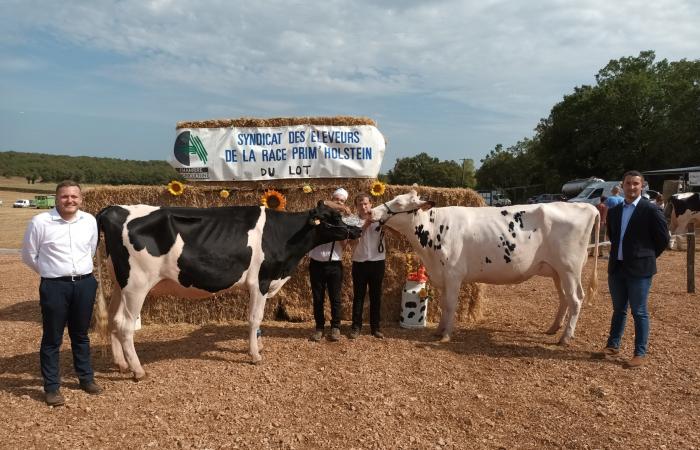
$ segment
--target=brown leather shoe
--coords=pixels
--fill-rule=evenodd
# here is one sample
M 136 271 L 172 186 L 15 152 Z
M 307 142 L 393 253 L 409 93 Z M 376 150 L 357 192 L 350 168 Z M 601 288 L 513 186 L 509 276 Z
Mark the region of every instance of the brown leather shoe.
M 603 351 L 607 356 L 611 356 L 616 355 L 620 352 L 619 348 L 611 347 L 605 347 Z
M 62 395 L 59 390 L 50 392 L 46 392 L 45 397 L 45 401 L 47 405 L 53 407 L 60 406 L 64 405 L 65 401 L 64 397 Z
M 94 395 L 98 395 L 102 393 L 103 389 L 93 381 L 88 381 L 90 382 L 80 382 L 80 387 L 81 389 L 89 394 Z
M 624 368 L 629 369 L 636 369 L 641 367 L 644 363 L 644 356 L 639 356 L 635 355 L 635 356 L 624 364 Z

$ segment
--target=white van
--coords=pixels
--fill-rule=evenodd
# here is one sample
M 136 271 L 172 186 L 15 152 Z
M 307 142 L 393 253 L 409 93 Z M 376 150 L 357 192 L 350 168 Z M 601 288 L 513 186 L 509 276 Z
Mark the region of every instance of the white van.
M 30 200 L 26 199 L 19 199 L 15 201 L 13 205 L 13 208 L 29 208 L 31 205 Z
M 621 181 L 606 181 L 602 182 L 597 182 L 588 186 L 580 193 L 575 197 L 568 200 L 568 202 L 582 202 L 589 203 L 595 206 L 599 204 L 601 194 L 609 198 L 612 194 L 612 189 L 616 186 L 620 187 L 620 195 L 622 195 Z

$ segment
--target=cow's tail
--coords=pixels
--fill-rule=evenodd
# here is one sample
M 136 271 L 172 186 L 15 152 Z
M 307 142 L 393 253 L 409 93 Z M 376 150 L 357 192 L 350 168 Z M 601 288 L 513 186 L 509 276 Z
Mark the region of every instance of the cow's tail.
M 601 219 L 600 215 L 596 212 L 593 230 L 595 235 L 594 240 L 593 257 L 594 259 L 592 272 L 587 289 L 586 297 L 589 304 L 590 303 L 595 300 L 598 286 L 598 275 L 597 271 L 598 263 L 599 239 L 600 235 Z
M 98 334 L 108 343 L 109 341 L 108 318 L 106 299 L 105 277 L 103 275 L 103 271 L 102 267 L 105 259 L 102 249 L 102 244 L 98 241 L 96 256 L 98 287 L 96 295 L 95 314 L 94 313 L 95 327 Z M 102 213 L 104 210 L 97 215 L 98 235 L 102 230 Z

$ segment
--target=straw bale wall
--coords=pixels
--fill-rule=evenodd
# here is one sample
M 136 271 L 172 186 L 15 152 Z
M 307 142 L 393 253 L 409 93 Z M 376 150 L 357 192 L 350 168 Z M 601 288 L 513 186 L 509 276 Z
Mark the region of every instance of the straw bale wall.
M 332 192 L 340 185 L 349 191 L 349 206 L 357 194 L 370 192 L 371 179 L 313 179 L 309 180 L 278 180 L 271 182 L 202 182 L 187 185 L 182 196 L 172 196 L 164 186 L 134 186 L 104 187 L 88 190 L 85 194 L 84 209 L 94 215 L 108 205 L 144 204 L 166 206 L 215 207 L 221 206 L 258 205 L 265 190 L 272 187 L 286 196 L 288 211 L 300 211 L 313 208 L 319 200 L 330 199 Z M 164 323 L 175 322 L 206 323 L 211 321 L 247 320 L 248 290 L 237 287 L 230 291 L 204 299 L 184 299 L 167 296 L 148 296 L 142 311 L 143 323 L 154 322 Z M 401 306 L 401 294 L 406 279 L 407 257 L 412 259 L 415 271 L 419 262 L 406 239 L 398 234 L 387 233 L 387 260 L 381 314 L 383 323 L 398 323 Z M 268 299 L 264 316 L 265 320 L 313 321 L 310 285 L 308 278 L 308 258 L 304 257 L 291 278 L 274 298 Z M 475 191 L 464 189 L 417 187 L 418 193 L 436 202 L 436 206 L 456 205 L 469 206 L 484 206 L 483 200 Z M 481 316 L 480 306 L 483 294 L 481 285 L 465 283 L 461 289 L 457 321 L 478 320 Z M 345 277 L 342 290 L 343 320 L 350 321 L 352 304 L 351 255 L 348 247 L 344 255 Z M 377 204 L 409 191 L 411 186 L 387 185 L 385 194 L 372 200 Z M 429 304 L 427 321 L 434 322 L 439 319 L 440 310 L 438 304 L 439 291 L 435 291 L 435 297 Z M 219 193 L 224 188 L 232 194 L 226 199 L 220 198 Z M 307 183 L 315 190 L 307 195 L 301 188 Z M 366 298 L 364 318 L 369 319 L 368 302 Z M 109 280 L 105 280 L 106 286 L 110 290 Z M 330 309 L 326 306 L 327 316 Z

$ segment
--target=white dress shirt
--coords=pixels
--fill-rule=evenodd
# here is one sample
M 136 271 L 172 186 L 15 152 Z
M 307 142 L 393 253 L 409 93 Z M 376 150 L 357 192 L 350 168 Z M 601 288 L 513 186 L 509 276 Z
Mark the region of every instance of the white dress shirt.
M 93 272 L 93 256 L 96 250 L 98 235 L 96 220 L 91 214 L 79 210 L 74 219 L 70 222 L 65 221 L 55 208 L 50 211 L 38 214 L 32 218 L 25 233 L 22 251 L 22 258 L 25 263 L 42 277 L 49 278 L 87 274 Z
M 309 257 L 314 260 L 323 262 L 334 261 L 342 261 L 342 256 L 343 248 L 341 242 L 343 241 L 337 241 L 329 243 L 322 244 L 312 249 L 309 253 Z M 331 253 L 331 248 L 332 250 L 332 256 Z
M 381 235 L 381 229 L 378 223 L 371 223 L 368 227 L 364 228 L 361 235 L 353 252 L 352 261 L 356 262 L 379 261 L 385 259 L 385 244 Z

